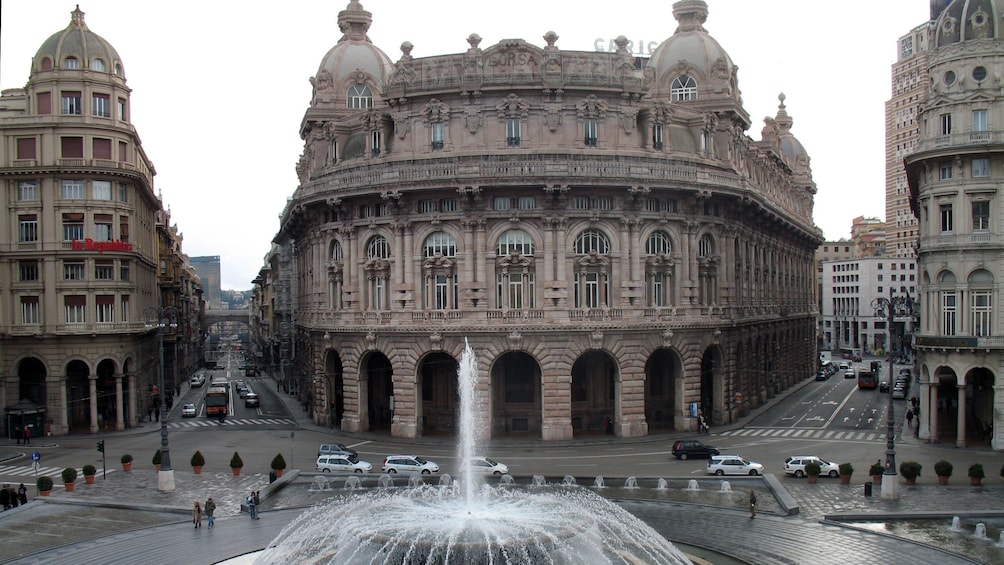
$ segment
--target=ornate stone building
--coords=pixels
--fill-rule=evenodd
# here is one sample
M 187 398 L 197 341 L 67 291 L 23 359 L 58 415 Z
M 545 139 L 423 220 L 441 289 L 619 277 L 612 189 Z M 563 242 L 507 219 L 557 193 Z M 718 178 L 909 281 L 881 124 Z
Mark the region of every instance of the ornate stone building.
M 34 57 L 26 87 L 3 90 L 0 101 L 0 200 L 5 218 L 0 236 L 0 399 L 5 407 L 4 434 L 29 425 L 35 435 L 95 431 L 136 426 L 157 393 L 159 350 L 156 330 L 143 317 L 148 308 L 169 305 L 178 309 L 177 323 L 165 335 L 165 365 L 169 389 L 199 363 L 201 284 L 181 251 L 181 238 L 153 188 L 154 168 L 130 119 L 130 94 L 121 57 L 106 40 L 89 30 L 79 8 L 73 12 L 70 24 L 44 41 Z
M 368 39 L 372 16 L 355 0 L 338 16 L 343 37 L 321 60 L 301 129 L 305 149 L 297 166 L 300 184 L 284 210 L 276 240 L 287 267 L 270 275 L 276 285 L 289 284 L 290 309 L 291 345 L 281 349 L 317 422 L 333 422 L 350 431 L 384 430 L 397 437 L 452 433 L 456 415 L 456 370 L 466 338 L 476 351 L 491 436 L 518 435 L 556 440 L 602 431 L 609 417 L 618 436 L 640 436 L 659 431 L 695 429 L 698 409 L 719 425 L 765 403 L 773 395 L 814 374 L 817 358 L 813 255 L 823 238 L 812 220 L 814 187 L 806 151 L 792 134 L 782 95 L 776 116 L 765 118 L 760 142 L 745 134 L 752 122 L 742 104 L 736 64 L 702 26 L 709 12 L 704 1 L 686 0 L 673 5 L 679 27 L 645 62 L 637 63 L 620 37 L 616 53 L 563 51 L 554 32 L 545 33 L 543 47 L 518 39 L 487 46 L 473 33 L 464 52 L 416 59 L 407 41 L 395 63 Z
M 918 267 L 922 309 L 915 345 L 919 353 L 920 401 L 919 437 L 932 441 L 954 442 L 958 446 L 989 443 L 994 449 L 1004 449 L 1004 389 L 998 379 L 1004 372 L 1004 311 L 1000 308 L 1004 260 L 1004 206 L 1001 201 L 1004 173 L 1004 105 L 1000 86 L 1004 76 L 1004 34 L 1001 30 L 1004 0 L 956 0 L 940 11 L 928 37 L 927 71 L 930 81 L 919 111 L 920 136 L 918 147 L 905 158 L 911 207 L 919 222 Z

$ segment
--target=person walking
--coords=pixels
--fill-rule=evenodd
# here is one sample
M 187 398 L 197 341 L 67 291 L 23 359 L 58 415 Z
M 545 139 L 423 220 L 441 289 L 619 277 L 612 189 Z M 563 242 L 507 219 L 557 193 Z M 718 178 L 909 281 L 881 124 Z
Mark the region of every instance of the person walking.
M 204 506 L 204 510 L 207 517 L 208 528 L 213 528 L 214 524 L 214 513 L 216 505 L 212 497 L 209 497 L 206 502 Z
M 253 493 L 254 504 L 256 509 L 255 519 L 260 519 L 259 513 L 260 515 L 260 497 L 259 495 L 260 491 L 256 490 Z
M 257 519 L 256 504 L 253 490 L 246 499 L 247 504 L 249 509 L 250 519 Z
M 18 497 L 22 505 L 27 504 L 28 500 L 27 499 L 27 489 L 23 482 L 19 486 L 17 493 L 18 493 Z
M 749 494 L 749 498 L 750 518 L 755 518 L 756 512 L 757 497 L 755 491 L 752 489 L 750 489 Z
M 201 519 L 202 509 L 199 501 L 195 501 L 192 513 L 193 518 L 194 528 L 201 528 Z
M 24 444 L 26 445 L 30 444 L 31 430 L 29 426 L 25 426 L 23 434 L 24 434 Z
M 0 505 L 2 505 L 4 511 L 11 509 L 10 493 L 8 489 L 8 485 L 4 484 L 0 490 Z
M 908 427 L 908 428 L 912 429 L 913 425 L 913 413 L 912 409 L 908 409 L 906 412 L 906 420 Z

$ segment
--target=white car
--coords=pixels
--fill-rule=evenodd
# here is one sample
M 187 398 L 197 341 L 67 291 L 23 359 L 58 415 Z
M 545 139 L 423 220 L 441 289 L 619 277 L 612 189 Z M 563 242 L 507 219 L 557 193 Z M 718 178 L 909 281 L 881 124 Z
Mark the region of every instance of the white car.
M 191 403 L 187 403 L 182 406 L 182 417 L 195 417 L 197 414 L 197 409 L 196 405 Z
M 811 456 L 797 455 L 786 458 L 783 468 L 786 474 L 801 478 L 805 476 L 805 465 L 812 463 L 817 463 L 820 467 L 820 476 L 835 478 L 839 476 L 839 464 L 833 463 L 823 460 L 816 456 Z
M 382 467 L 382 471 L 389 474 L 404 473 L 413 473 L 430 474 L 439 472 L 439 465 L 434 462 L 415 455 L 390 455 L 384 461 Z
M 509 472 L 508 466 L 486 457 L 473 457 L 470 463 L 473 471 L 479 473 L 489 474 L 495 476 L 500 476 Z
M 707 470 L 709 474 L 720 475 L 749 475 L 754 476 L 762 474 L 764 468 L 762 464 L 747 460 L 737 455 L 715 455 L 710 458 L 708 463 Z
M 346 455 L 323 455 L 318 457 L 315 464 L 315 468 L 317 472 L 333 472 L 368 473 L 372 470 L 372 465 L 365 461 L 358 460 L 354 462 Z
M 206 382 L 206 378 L 204 374 L 201 373 L 191 376 L 190 383 L 191 387 L 195 388 L 203 386 Z

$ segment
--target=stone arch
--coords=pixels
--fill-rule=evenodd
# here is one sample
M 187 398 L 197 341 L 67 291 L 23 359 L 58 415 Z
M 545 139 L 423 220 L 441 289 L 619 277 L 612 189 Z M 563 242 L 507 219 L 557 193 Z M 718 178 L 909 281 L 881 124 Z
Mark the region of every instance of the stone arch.
M 371 430 L 389 431 L 393 420 L 393 399 L 394 394 L 393 375 L 393 367 L 387 356 L 380 352 L 371 352 L 362 359 L 361 370 L 366 384 L 367 412 L 368 425 L 364 429 Z
M 534 357 L 524 352 L 510 351 L 499 356 L 492 365 L 491 376 L 492 405 L 494 408 L 491 419 L 492 437 L 512 435 L 519 436 L 540 436 L 543 422 L 542 371 L 540 365 Z
M 16 372 L 18 380 L 18 400 L 28 400 L 40 406 L 45 406 L 47 402 L 47 394 L 46 379 L 48 371 L 44 363 L 36 357 L 27 357 L 18 361 Z
M 69 432 L 90 430 L 90 379 L 91 371 L 89 365 L 81 360 L 72 360 L 67 363 L 65 371 L 66 377 L 65 383 L 66 389 L 67 415 L 66 422 Z
M 116 402 L 116 362 L 107 358 L 98 362 L 96 372 L 97 377 L 95 390 L 97 395 L 96 401 L 97 415 L 99 428 L 106 426 L 118 418 L 118 414 Z
M 418 362 L 418 384 L 419 390 L 418 401 L 419 405 L 416 411 L 420 419 L 420 435 L 455 435 L 459 405 L 457 379 L 458 361 L 445 352 L 431 352 Z
M 725 372 L 722 352 L 719 346 L 711 345 L 705 349 L 701 357 L 700 370 L 699 395 L 697 399 L 699 409 L 708 422 L 721 422 L 723 418 L 725 403 L 723 385 Z
M 645 367 L 645 418 L 650 432 L 661 430 L 675 430 L 677 406 L 677 382 L 682 381 L 683 371 L 682 360 L 677 352 L 668 348 L 658 348 L 650 355 Z
M 584 353 L 573 364 L 571 374 L 571 421 L 573 433 L 603 433 L 605 418 L 614 419 L 617 393 L 618 366 L 614 358 L 606 351 L 592 350 Z
M 342 359 L 337 351 L 329 349 L 324 353 L 324 379 L 326 396 L 328 424 L 330 428 L 341 427 L 341 420 L 345 410 L 345 397 Z
M 993 425 L 995 416 L 994 401 L 996 377 L 991 369 L 984 367 L 974 367 L 965 376 L 965 407 L 966 445 L 994 445 L 994 435 L 1001 436 L 998 427 Z

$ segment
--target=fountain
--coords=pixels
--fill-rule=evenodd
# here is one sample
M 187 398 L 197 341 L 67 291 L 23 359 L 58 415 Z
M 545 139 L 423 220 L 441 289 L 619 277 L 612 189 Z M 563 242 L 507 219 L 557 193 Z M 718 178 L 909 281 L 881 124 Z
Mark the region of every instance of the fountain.
M 986 525 L 983 523 L 976 523 L 975 530 L 973 535 L 976 539 L 983 540 L 987 540 L 989 539 L 986 533 Z
M 624 489 L 635 489 L 639 488 L 637 484 L 637 479 L 633 475 L 625 480 Z
M 542 476 L 533 476 L 533 488 L 493 488 L 474 478 L 470 463 L 478 437 L 483 437 L 481 401 L 475 393 L 476 360 L 469 345 L 465 348 L 458 371 L 461 406 L 459 450 L 463 480 L 446 487 L 433 487 L 421 481 L 405 490 L 373 489 L 359 494 L 343 495 L 328 503 L 313 507 L 285 527 L 254 562 L 260 564 L 285 563 L 327 564 L 486 563 L 509 565 L 519 563 L 568 564 L 684 564 L 691 563 L 678 549 L 638 518 L 587 489 L 576 487 L 573 476 L 565 476 L 561 487 L 547 486 Z
M 413 488 L 419 487 L 425 485 L 424 477 L 418 474 L 414 474 L 409 477 L 408 482 L 408 487 Z
M 386 488 L 390 488 L 394 486 L 394 482 L 392 477 L 388 474 L 382 474 L 378 479 L 378 487 L 386 489 Z
M 720 492 L 723 493 L 731 493 L 732 491 L 731 485 L 729 481 L 723 481 L 720 488 Z
M 605 488 L 603 476 L 596 476 L 594 480 L 594 484 L 595 488 L 599 488 L 600 489 Z
M 362 488 L 361 483 L 361 479 L 358 477 L 353 475 L 346 478 L 345 480 L 344 489 L 347 490 L 358 490 Z
M 1004 531 L 1000 531 L 999 541 L 996 545 L 999 547 L 1004 547 Z
M 700 489 L 698 482 L 696 479 L 690 479 L 687 486 L 685 490 L 693 492 L 699 491 Z
M 545 478 L 541 475 L 533 475 L 531 485 L 532 487 L 537 488 L 546 486 L 546 482 Z
M 451 475 L 447 474 L 442 474 L 439 479 L 439 486 L 444 487 L 450 487 L 453 482 Z
M 318 476 L 314 478 L 311 485 L 309 489 L 311 491 L 331 491 L 330 481 L 325 477 Z
M 962 531 L 960 517 L 954 516 L 952 519 L 950 529 L 951 531 L 958 532 Z
M 514 478 L 508 474 L 504 474 L 500 479 L 499 484 L 502 486 L 512 486 L 514 483 Z
M 663 491 L 668 490 L 668 482 L 663 478 L 659 478 L 657 482 L 656 490 Z

